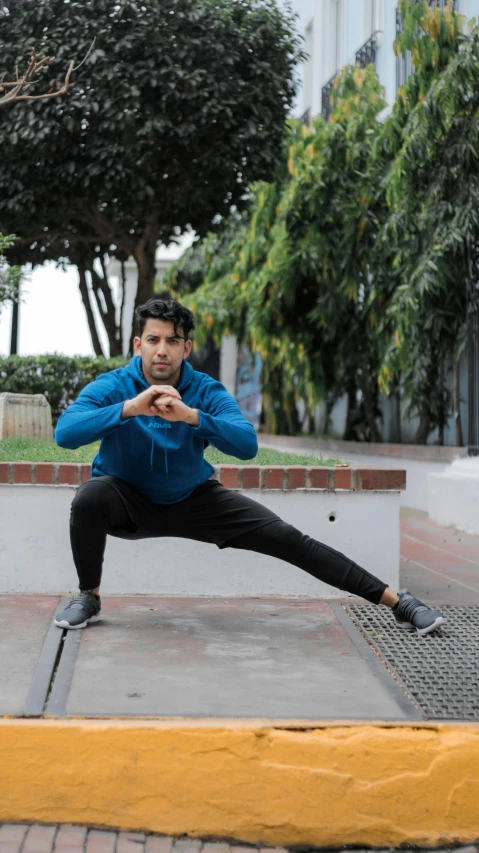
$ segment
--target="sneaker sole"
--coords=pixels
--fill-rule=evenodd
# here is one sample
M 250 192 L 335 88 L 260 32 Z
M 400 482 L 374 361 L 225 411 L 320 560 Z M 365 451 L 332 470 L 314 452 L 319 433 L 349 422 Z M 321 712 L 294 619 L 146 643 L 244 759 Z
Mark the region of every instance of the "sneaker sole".
M 445 623 L 445 618 L 442 616 L 436 618 L 435 622 L 425 628 L 421 629 L 416 628 L 417 633 L 418 633 L 422 636 L 427 634 L 433 631 Z
M 416 628 L 412 623 L 400 622 L 396 621 L 396 625 L 398 628 L 412 632 L 415 631 L 422 636 L 423 636 L 435 630 L 446 622 L 444 616 L 440 616 L 430 625 L 425 628 L 421 629 Z
M 54 622 L 57 627 L 63 628 L 72 630 L 79 629 L 86 627 L 87 623 L 97 621 L 101 618 L 101 614 L 96 614 L 83 622 L 75 625 L 72 625 L 65 620 L 58 621 L 55 618 Z

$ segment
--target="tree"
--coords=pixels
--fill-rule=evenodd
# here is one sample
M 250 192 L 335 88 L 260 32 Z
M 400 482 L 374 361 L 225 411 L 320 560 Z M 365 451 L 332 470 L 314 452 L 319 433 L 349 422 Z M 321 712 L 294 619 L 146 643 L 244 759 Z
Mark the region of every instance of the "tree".
M 471 305 L 478 307 L 479 223 L 479 31 L 463 34 L 463 19 L 448 6 L 444 13 L 428 4 L 400 0 L 404 28 L 396 44 L 397 53 L 411 51 L 415 72 L 400 90 L 390 118 L 381 127 L 375 119 L 382 99 L 374 70 L 346 69 L 336 82 L 331 123 L 316 119 L 308 129 L 293 124 L 276 182 L 252 186 L 249 214 L 228 246 L 205 254 L 206 270 L 203 283 L 190 298 L 200 317 L 200 333 L 211 326 L 221 331 L 233 330 L 267 357 L 265 374 L 266 410 L 273 415 L 274 428 L 287 432 L 294 428 L 287 418 L 294 406 L 287 394 L 301 394 L 311 404 L 321 399 L 329 408 L 345 391 L 350 399 L 346 438 L 378 438 L 378 385 L 385 394 L 402 392 L 409 414 L 420 414 L 417 440 L 424 442 L 435 427 L 442 443 L 450 403 L 446 372 L 452 363 L 455 376 L 454 412 L 459 410 L 458 361 L 464 347 L 467 289 Z M 456 418 L 456 443 L 462 444 L 460 422 Z M 199 267 L 189 281 L 197 287 Z
M 78 86 L 65 97 L 21 110 L 16 104 L 9 110 L 8 123 L 0 117 L 0 226 L 20 236 L 14 259 L 19 262 L 67 258 L 92 278 L 91 268 L 100 275 L 109 323 L 115 327 L 114 306 L 109 283 L 100 273 L 104 253 L 121 257 L 134 256 L 138 269 L 137 305 L 152 296 L 155 276 L 155 251 L 159 241 L 168 242 L 189 225 L 201 236 L 234 205 L 243 207 L 248 184 L 254 179 L 270 179 L 280 155 L 285 120 L 295 95 L 294 68 L 301 53 L 291 11 L 280 12 L 274 0 L 117 0 L 82 0 L 67 5 L 61 0 L 3 0 L 9 16 L 0 19 L 0 45 L 3 65 L 12 65 L 34 45 L 43 50 L 47 41 L 56 58 L 51 66 L 52 80 L 67 54 L 81 58 L 95 37 L 95 48 L 77 75 Z
M 15 302 L 18 298 L 19 290 L 21 279 L 21 268 L 17 266 L 10 266 L 6 260 L 3 252 L 12 245 L 14 240 L 14 236 L 4 236 L 0 233 L 0 313 L 5 302 Z
M 376 416 L 377 376 L 381 360 L 374 296 L 384 280 L 374 273 L 373 251 L 381 213 L 386 208 L 375 156 L 375 142 L 382 129 L 375 118 L 384 105 L 376 73 L 372 66 L 365 70 L 348 68 L 338 79 L 331 122 L 315 119 L 309 129 L 293 121 L 274 183 L 257 183 L 250 188 L 249 216 L 237 225 L 228 244 L 204 251 L 207 268 L 203 283 L 188 300 L 198 317 L 200 338 L 213 329 L 216 336 L 232 331 L 264 356 L 263 383 L 269 430 L 289 433 L 297 431 L 295 400 L 300 396 L 307 401 L 310 411 L 316 402 L 325 401 L 328 408 L 348 389 L 355 409 L 357 389 L 362 393 L 361 430 L 368 438 L 377 438 Z M 176 267 L 171 279 L 181 292 L 185 269 L 195 270 L 187 285 L 196 284 L 200 276 L 189 258 L 202 259 L 196 247 Z
M 395 330 L 381 373 L 381 388 L 388 390 L 393 379 L 400 381 L 409 414 L 416 413 L 421 417 L 416 441 L 425 442 L 430 431 L 438 427 L 441 445 L 451 401 L 447 386 L 447 369 L 452 363 L 455 377 L 454 412 L 459 413 L 458 365 L 465 342 L 467 283 L 477 272 L 479 164 L 477 149 L 479 129 L 475 112 L 478 107 L 476 93 L 479 82 L 479 63 L 476 59 L 479 42 L 479 32 L 476 28 L 469 38 L 463 32 L 463 19 L 447 6 L 444 14 L 429 8 L 426 3 L 414 4 L 402 0 L 402 10 L 406 24 L 400 49 L 412 48 L 415 72 L 401 92 L 393 115 L 385 129 L 387 138 L 397 149 L 385 186 L 391 210 L 381 239 L 390 247 L 390 265 L 400 280 L 389 311 Z M 456 442 L 462 445 L 462 429 L 456 416 Z

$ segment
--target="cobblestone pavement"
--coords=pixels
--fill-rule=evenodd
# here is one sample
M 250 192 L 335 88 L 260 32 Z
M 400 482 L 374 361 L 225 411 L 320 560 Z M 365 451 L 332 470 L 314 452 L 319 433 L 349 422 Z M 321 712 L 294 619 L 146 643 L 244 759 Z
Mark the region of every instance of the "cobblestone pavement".
M 123 832 L 107 831 L 72 825 L 52 825 L 2 824 L 0 828 L 0 853 L 254 853 L 287 853 L 286 848 L 276 848 L 214 842 L 205 842 L 184 838 L 178 838 L 133 832 Z M 441 853 L 479 853 L 479 844 L 459 847 L 439 848 Z M 394 853 L 393 847 L 386 850 L 376 851 L 355 849 L 353 853 Z M 439 853 L 428 848 L 427 853 Z M 302 853 L 308 853 L 303 846 Z

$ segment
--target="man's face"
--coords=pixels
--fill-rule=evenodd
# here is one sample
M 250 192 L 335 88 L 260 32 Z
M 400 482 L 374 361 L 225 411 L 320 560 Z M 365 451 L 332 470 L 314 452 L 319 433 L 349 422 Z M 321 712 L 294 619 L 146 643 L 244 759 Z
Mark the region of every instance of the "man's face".
M 174 385 L 179 381 L 182 362 L 190 354 L 192 343 L 189 339 L 185 341 L 183 330 L 180 326 L 175 331 L 173 322 L 158 319 L 148 318 L 141 337 L 134 337 L 134 344 L 135 354 L 141 356 L 143 373 L 145 378 L 150 385 L 163 384 Z

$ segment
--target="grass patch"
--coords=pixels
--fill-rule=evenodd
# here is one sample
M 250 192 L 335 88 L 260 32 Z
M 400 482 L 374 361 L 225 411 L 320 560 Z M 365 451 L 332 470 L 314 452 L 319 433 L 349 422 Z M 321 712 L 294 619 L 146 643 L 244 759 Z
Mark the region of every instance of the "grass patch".
M 92 461 L 99 447 L 99 442 L 84 446 L 75 450 L 71 450 L 58 447 L 55 443 L 36 439 L 12 438 L 0 442 L 0 461 L 65 462 L 87 463 Z M 254 459 L 243 461 L 222 453 L 215 448 L 209 447 L 205 453 L 205 457 L 212 465 L 229 464 L 278 465 L 285 466 L 291 465 L 318 466 L 343 466 L 348 463 L 335 458 L 326 458 L 308 455 L 285 452 L 264 448 L 260 448 Z

